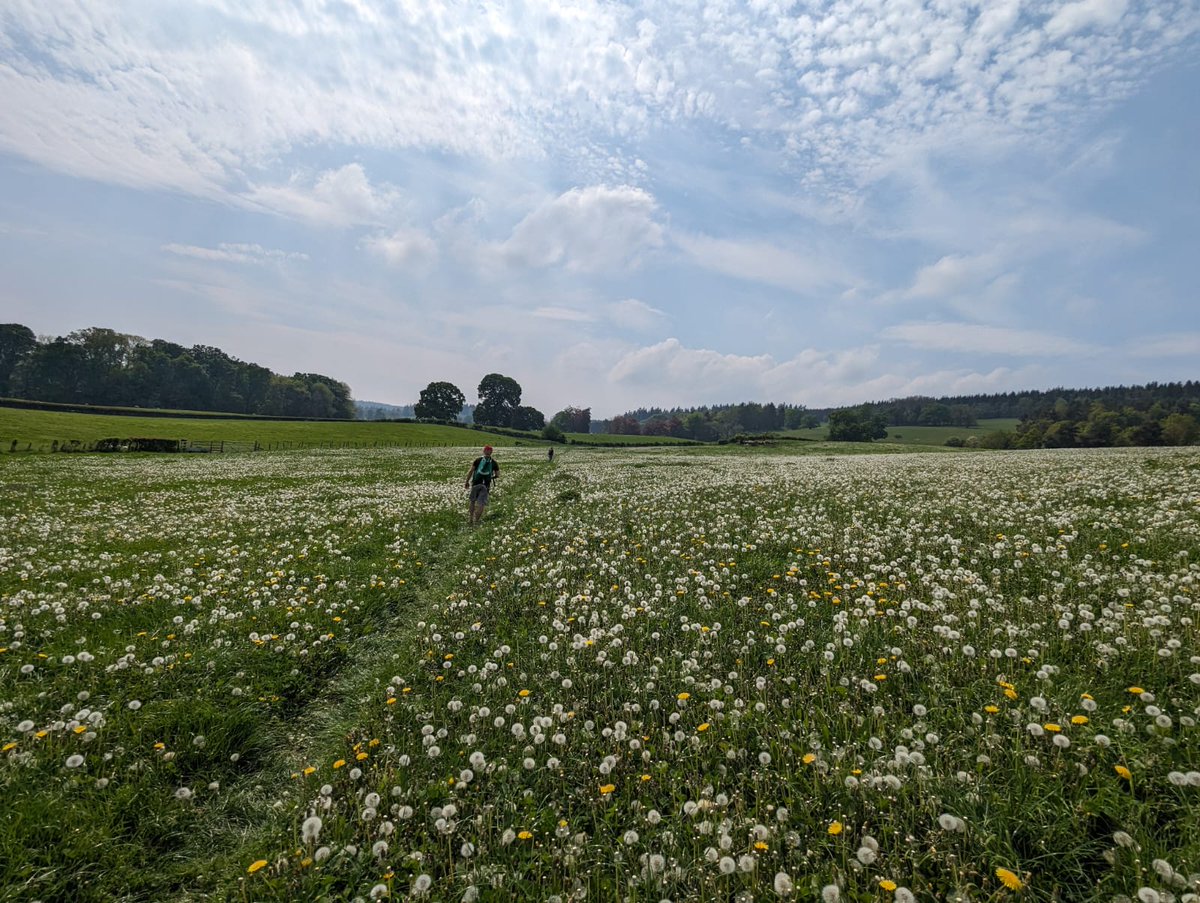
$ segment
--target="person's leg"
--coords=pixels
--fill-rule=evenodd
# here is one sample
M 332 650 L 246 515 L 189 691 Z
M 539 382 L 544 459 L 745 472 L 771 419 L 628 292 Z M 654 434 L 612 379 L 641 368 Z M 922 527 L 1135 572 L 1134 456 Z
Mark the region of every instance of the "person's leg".
M 486 485 L 482 484 L 477 488 L 473 512 L 473 525 L 478 525 L 482 519 L 488 501 L 489 489 Z

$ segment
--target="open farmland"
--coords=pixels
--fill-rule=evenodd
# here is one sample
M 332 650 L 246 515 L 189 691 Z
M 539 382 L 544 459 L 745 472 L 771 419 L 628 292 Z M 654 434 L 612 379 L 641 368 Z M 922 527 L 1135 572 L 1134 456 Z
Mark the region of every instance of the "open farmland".
M 275 446 L 457 446 L 488 442 L 498 447 L 516 444 L 513 438 L 457 426 L 379 421 L 281 421 L 230 416 L 172 417 L 28 410 L 0 406 L 0 451 L 31 449 L 49 451 L 53 442 L 64 446 L 73 441 L 86 444 L 109 438 L 151 437 L 188 440 L 192 442 L 258 444 L 263 448 Z M 531 434 L 525 441 L 534 441 L 536 436 Z
M 504 476 L 482 529 L 465 528 L 461 479 L 470 451 L 381 449 L 224 456 L 0 456 L 0 900 L 222 899 L 639 900 L 1186 899 L 1200 889 L 1200 453 L 1162 450 L 846 456 L 575 449 L 550 466 L 539 449 L 501 451 Z
M 944 446 L 947 440 L 955 437 L 965 440 L 972 438 L 980 439 L 996 431 L 1013 431 L 1020 421 L 1015 418 L 980 419 L 975 427 L 929 426 L 888 426 L 886 443 L 919 446 Z M 811 440 L 827 440 L 829 429 L 828 424 L 823 424 L 819 428 L 785 431 L 780 435 Z

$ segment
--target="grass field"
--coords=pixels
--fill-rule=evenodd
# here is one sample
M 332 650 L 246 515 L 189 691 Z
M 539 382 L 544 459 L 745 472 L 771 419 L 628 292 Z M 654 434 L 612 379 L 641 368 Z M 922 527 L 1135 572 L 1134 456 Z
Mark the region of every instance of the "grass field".
M 106 438 L 185 438 L 191 441 L 219 441 L 268 445 L 283 443 L 315 445 L 341 443 L 368 445 L 373 443 L 397 445 L 444 445 L 467 446 L 489 443 L 498 447 L 515 445 L 516 439 L 471 429 L 425 424 L 404 424 L 373 421 L 307 422 L 171 418 L 34 411 L 0 407 L 0 448 L 7 450 L 14 439 L 21 445 L 48 446 L 52 441 L 76 440 L 90 442 Z
M 582 433 L 566 433 L 568 440 L 612 446 L 644 446 L 689 444 L 689 440 L 678 439 L 672 437 Z
M 282 445 L 301 446 L 387 446 L 473 446 L 488 443 L 500 448 L 519 444 L 546 444 L 533 432 L 526 440 L 463 427 L 374 421 L 312 422 L 241 419 L 142 417 L 126 415 L 34 411 L 0 406 L 0 452 L 10 450 L 15 440 L 19 449 L 48 450 L 52 443 L 76 441 L 87 443 L 108 438 L 155 438 L 186 439 L 192 442 L 258 443 L 265 448 Z M 661 437 L 639 437 L 596 434 L 568 434 L 568 438 L 606 446 L 678 444 L 681 440 Z
M 997 430 L 1012 431 L 1019 421 L 1015 418 L 980 419 L 977 426 L 972 428 L 952 427 L 898 426 L 888 428 L 888 437 L 885 441 L 890 444 L 933 446 L 944 446 L 947 439 L 956 436 L 965 440 L 972 436 L 980 437 Z M 785 431 L 780 434 L 799 438 L 823 440 L 828 437 L 828 424 L 815 429 Z
M 233 456 L 2 455 L 0 463 L 0 900 L 551 900 L 1183 900 L 1200 890 L 1200 517 L 1200 452 L 1160 449 L 837 456 L 729 449 L 573 450 L 551 465 L 541 449 L 505 449 L 505 472 L 481 529 L 465 527 L 461 449 L 317 450 Z

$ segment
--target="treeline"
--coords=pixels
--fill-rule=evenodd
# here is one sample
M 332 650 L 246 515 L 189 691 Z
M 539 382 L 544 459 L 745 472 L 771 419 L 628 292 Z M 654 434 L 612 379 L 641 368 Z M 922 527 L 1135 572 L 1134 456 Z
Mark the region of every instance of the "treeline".
M 1031 417 L 1019 422 L 1014 431 L 995 431 L 980 437 L 947 439 L 947 445 L 974 447 L 1031 449 L 1040 448 L 1095 448 L 1119 446 L 1179 446 L 1195 444 L 1200 438 L 1200 403 L 1181 404 L 1174 407 L 1156 401 L 1147 410 L 1137 410 L 1130 405 L 1114 411 L 1100 402 L 1093 402 L 1081 418 L 1047 416 Z
M 1099 404 L 1108 412 L 1132 411 L 1149 413 L 1156 404 L 1168 412 L 1186 412 L 1189 406 L 1200 402 L 1200 381 L 1152 382 L 1142 385 L 1075 389 L 1059 388 L 1002 393 L 952 396 L 936 398 L 917 396 L 865 404 L 856 407 L 871 414 L 880 414 L 889 426 L 973 426 L 978 419 L 1016 419 L 1024 421 L 1086 421 L 1090 416 L 1092 405 Z M 833 409 L 818 411 L 824 420 Z
M 189 348 L 161 339 L 150 340 L 97 326 L 58 337 L 39 339 L 29 328 L 19 324 L 0 324 L 0 396 L 57 403 L 215 411 L 243 414 L 330 419 L 354 419 L 355 411 L 347 384 L 316 373 L 297 373 L 289 377 L 279 375 L 262 366 L 237 360 L 216 347 L 197 345 Z
M 799 405 L 747 402 L 736 404 L 690 408 L 641 408 L 604 421 L 592 421 L 592 431 L 623 435 L 668 436 L 701 441 L 717 441 L 747 434 L 760 434 L 782 430 L 814 428 L 823 421 L 819 414 Z

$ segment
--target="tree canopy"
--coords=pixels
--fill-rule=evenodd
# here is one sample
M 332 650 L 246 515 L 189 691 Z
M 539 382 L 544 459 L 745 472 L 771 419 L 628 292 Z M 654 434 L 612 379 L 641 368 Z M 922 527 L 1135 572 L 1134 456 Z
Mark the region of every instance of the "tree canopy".
M 420 394 L 420 398 L 414 408 L 415 417 L 419 420 L 455 420 L 461 412 L 465 404 L 465 396 L 456 386 L 448 382 L 431 382 Z
M 189 349 L 162 339 L 149 340 L 97 326 L 42 341 L 35 339 L 31 331 L 17 323 L 0 326 L 0 393 L 19 398 L 57 403 L 126 406 L 317 418 L 352 419 L 355 413 L 350 389 L 345 383 L 318 373 L 296 373 L 289 377 L 275 374 L 265 367 L 241 361 L 212 346 L 197 345 Z
M 513 416 L 520 404 L 522 389 L 515 379 L 498 373 L 491 373 L 483 377 L 477 389 L 479 401 L 474 410 L 474 420 L 476 424 L 507 427 L 512 426 Z

